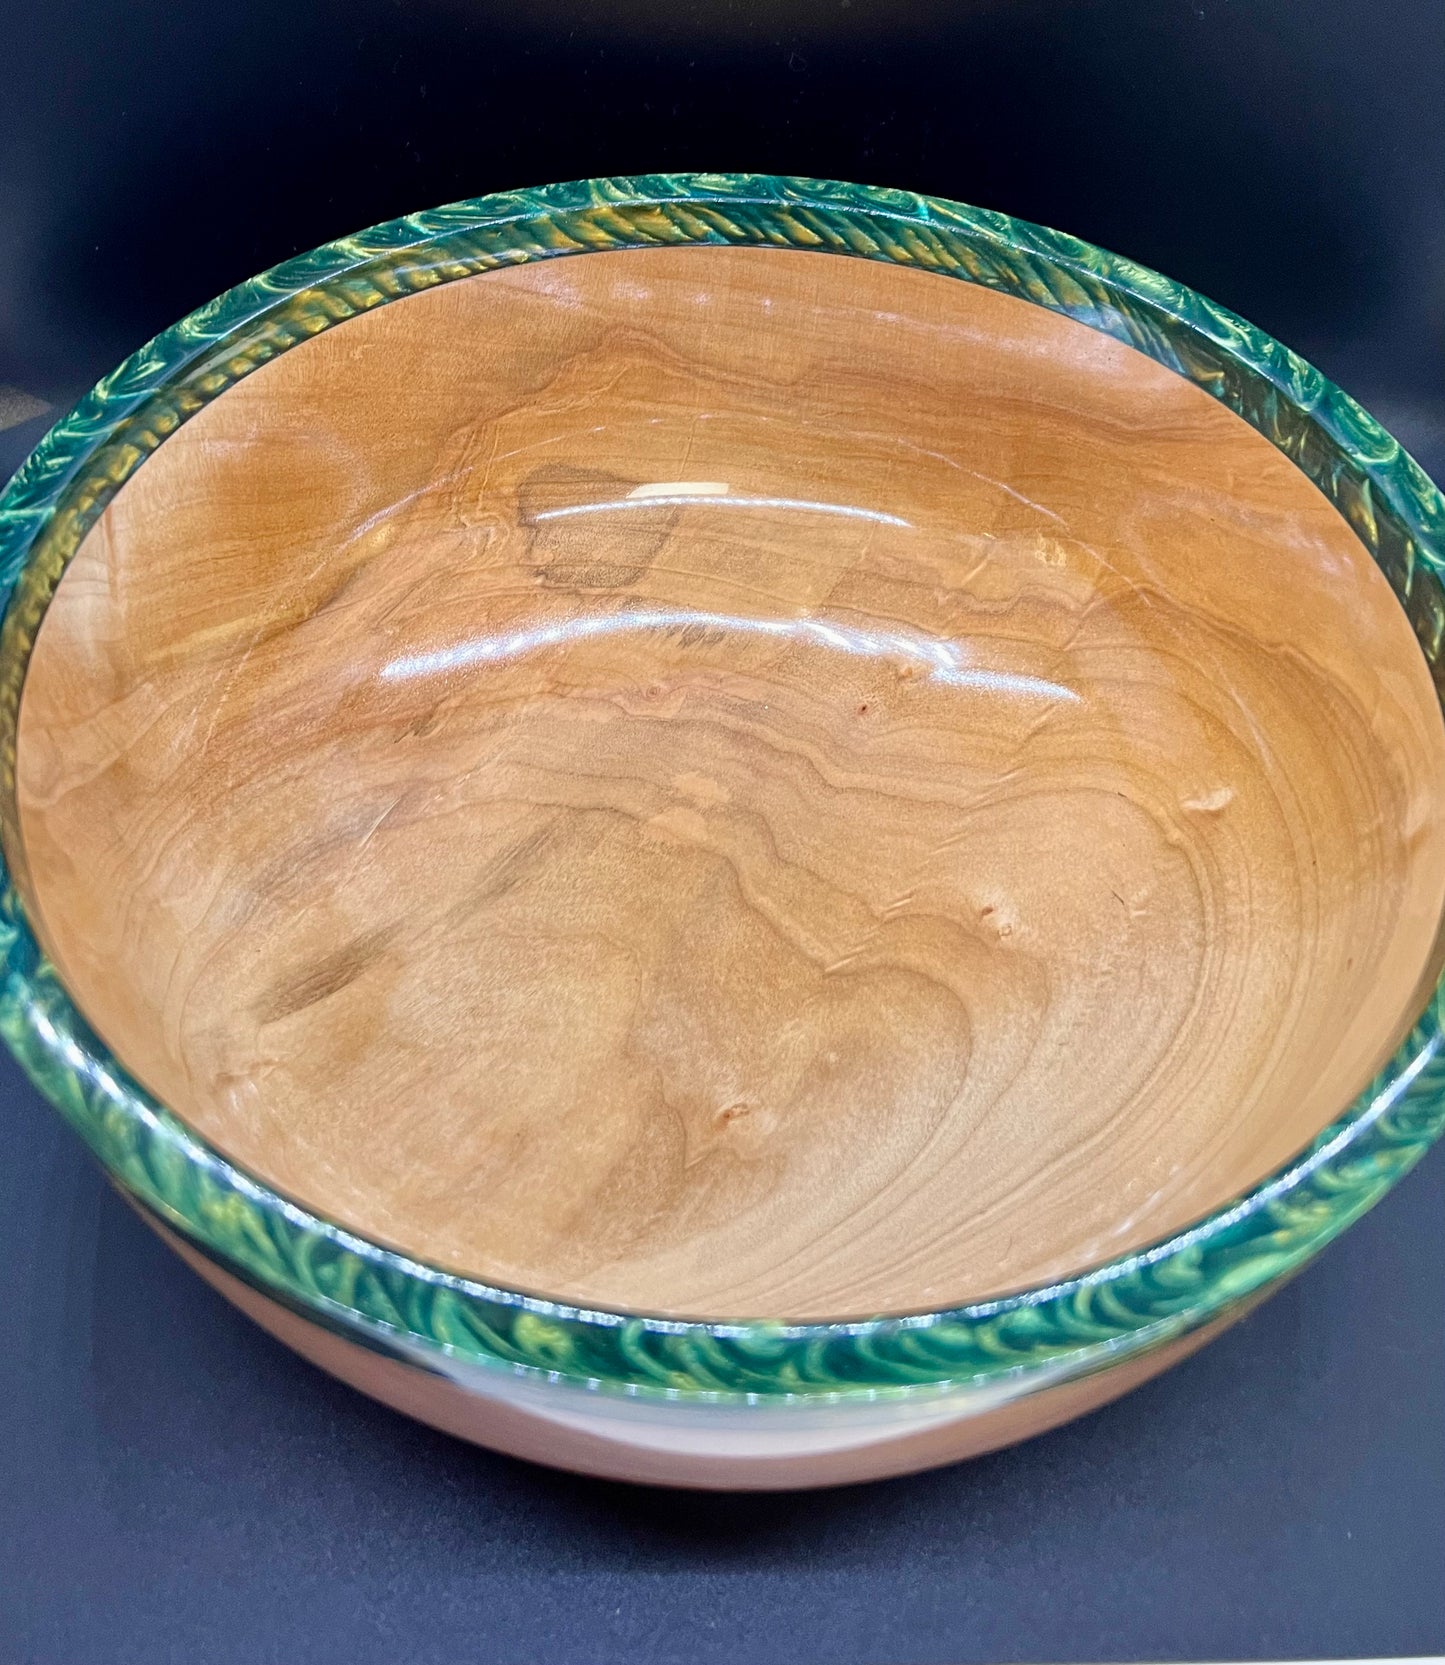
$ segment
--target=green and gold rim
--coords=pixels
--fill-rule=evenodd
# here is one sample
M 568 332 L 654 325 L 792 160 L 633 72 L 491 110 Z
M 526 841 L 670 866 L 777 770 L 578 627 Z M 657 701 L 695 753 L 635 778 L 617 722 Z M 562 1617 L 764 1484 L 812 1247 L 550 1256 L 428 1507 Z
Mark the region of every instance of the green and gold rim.
M 477 199 L 401 219 L 322 247 L 237 287 L 157 337 L 101 382 L 41 442 L 0 497 L 0 832 L 0 1032 L 37 1087 L 61 1110 L 127 1194 L 206 1255 L 270 1296 L 353 1339 L 441 1371 L 475 1365 L 632 1394 L 691 1399 L 863 1398 L 980 1385 L 1029 1387 L 1102 1368 L 1228 1313 L 1308 1260 L 1391 1188 L 1445 1129 L 1441 984 L 1386 1068 L 1340 1118 L 1271 1178 L 1181 1233 L 1060 1283 L 958 1308 L 845 1323 L 686 1322 L 627 1312 L 582 1309 L 466 1279 L 387 1250 L 301 1207 L 237 1168 L 146 1092 L 95 1035 L 39 949 L 17 889 L 16 722 L 23 679 L 40 621 L 68 560 L 115 492 L 184 421 L 233 384 L 299 342 L 397 298 L 499 267 L 604 250 L 699 244 L 785 247 L 897 263 L 1018 296 L 1121 340 L 1200 386 L 1262 433 L 1329 497 L 1379 564 L 1409 615 L 1439 688 L 1445 687 L 1445 497 L 1370 415 L 1284 346 L 1188 289 L 1082 241 L 995 213 L 897 191 L 770 176 L 689 174 L 582 182 Z

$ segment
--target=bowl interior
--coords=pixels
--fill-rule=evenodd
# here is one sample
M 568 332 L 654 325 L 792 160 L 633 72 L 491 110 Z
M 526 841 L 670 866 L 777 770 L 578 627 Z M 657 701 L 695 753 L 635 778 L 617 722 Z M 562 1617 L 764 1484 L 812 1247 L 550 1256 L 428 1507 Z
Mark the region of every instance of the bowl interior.
M 693 246 L 549 260 L 453 282 L 357 317 L 291 350 L 202 408 L 128 482 L 81 545 L 41 625 L 20 708 L 17 783 L 30 909 L 48 952 L 97 1031 L 150 1089 L 234 1159 L 286 1194 L 386 1244 L 488 1281 L 583 1302 L 702 1317 L 842 1318 L 970 1300 L 1062 1276 L 1176 1230 L 1255 1182 L 1302 1145 L 1369 1081 L 1424 995 L 1445 896 L 1445 731 L 1426 665 L 1391 589 L 1345 522 L 1288 459 L 1206 393 L 1113 339 L 1023 301 L 922 272 L 794 251 Z

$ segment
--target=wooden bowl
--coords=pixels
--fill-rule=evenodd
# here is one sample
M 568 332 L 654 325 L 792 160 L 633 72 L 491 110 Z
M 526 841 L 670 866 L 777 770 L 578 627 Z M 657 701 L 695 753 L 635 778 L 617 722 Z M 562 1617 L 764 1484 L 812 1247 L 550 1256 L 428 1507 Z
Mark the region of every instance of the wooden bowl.
M 851 186 L 691 175 L 569 186 L 457 205 L 335 243 L 235 290 L 144 348 L 47 437 L 0 504 L 9 599 L 0 651 L 6 1040 L 139 1208 L 207 1278 L 297 1350 L 382 1400 L 479 1442 L 599 1474 L 708 1486 L 820 1485 L 927 1466 L 1021 1438 L 1103 1402 L 1188 1352 L 1313 1255 L 1387 1188 L 1440 1132 L 1445 740 L 1435 679 L 1445 621 L 1445 503 L 1377 424 L 1283 347 L 1184 289 L 1070 238 L 952 204 Z

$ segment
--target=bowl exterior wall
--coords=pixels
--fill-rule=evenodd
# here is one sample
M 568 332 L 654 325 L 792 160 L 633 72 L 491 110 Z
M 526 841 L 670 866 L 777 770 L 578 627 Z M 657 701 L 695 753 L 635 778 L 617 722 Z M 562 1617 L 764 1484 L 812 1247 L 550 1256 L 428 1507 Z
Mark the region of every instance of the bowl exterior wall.
M 1192 1354 L 1263 1299 L 1260 1293 L 1206 1326 L 1073 1380 L 1034 1371 L 1006 1391 L 994 1386 L 903 1398 L 797 1405 L 774 1401 L 723 1405 L 632 1399 L 583 1389 L 571 1382 L 488 1371 L 462 1364 L 442 1375 L 431 1362 L 386 1355 L 313 1322 L 253 1288 L 190 1246 L 141 1208 L 147 1223 L 202 1277 L 257 1324 L 309 1362 L 391 1408 L 468 1442 L 516 1457 L 599 1478 L 673 1487 L 727 1491 L 805 1489 L 861 1482 L 912 1473 L 994 1451 L 1047 1431 L 1110 1402 Z

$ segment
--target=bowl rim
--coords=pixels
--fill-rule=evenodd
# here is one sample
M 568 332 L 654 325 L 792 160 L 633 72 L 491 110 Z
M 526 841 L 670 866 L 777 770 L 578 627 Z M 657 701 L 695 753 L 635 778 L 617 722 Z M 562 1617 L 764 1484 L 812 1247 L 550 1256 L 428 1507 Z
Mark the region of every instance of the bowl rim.
M 529 261 L 609 250 L 695 245 L 791 248 L 883 261 L 978 284 L 1073 318 L 1144 353 L 1226 404 L 1291 459 L 1331 500 L 1381 567 L 1414 626 L 1438 688 L 1445 687 L 1445 498 L 1399 444 L 1348 396 L 1273 338 L 1181 285 L 1078 239 L 998 213 L 901 191 L 781 176 L 689 173 L 592 180 L 491 195 L 400 218 L 293 258 L 204 305 L 132 355 L 47 432 L 0 497 L 0 838 L 0 1033 L 37 1087 L 80 1133 L 126 1196 L 251 1287 L 348 1339 L 442 1374 L 511 1373 L 635 1396 L 762 1403 L 891 1397 L 987 1386 L 1011 1395 L 1094 1372 L 1232 1313 L 1311 1258 L 1386 1192 L 1445 1130 L 1445 980 L 1421 992 L 1423 1008 L 1389 1063 L 1342 1114 L 1273 1174 L 1178 1232 L 1066 1278 L 992 1299 L 855 1321 L 699 1320 L 569 1304 L 459 1275 L 383 1246 L 301 1205 L 232 1163 L 148 1093 L 91 1029 L 35 940 L 20 893 L 25 860 L 16 807 L 15 734 L 25 670 L 43 614 L 71 555 L 120 486 L 187 417 L 281 352 L 356 315 L 438 284 Z

